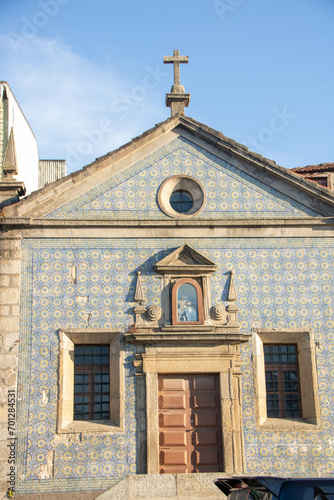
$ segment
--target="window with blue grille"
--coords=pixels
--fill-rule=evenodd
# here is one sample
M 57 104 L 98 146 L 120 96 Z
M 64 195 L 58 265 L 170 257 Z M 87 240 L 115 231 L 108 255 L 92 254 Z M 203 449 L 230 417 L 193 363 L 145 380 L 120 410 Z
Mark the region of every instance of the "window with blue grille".
M 74 351 L 74 420 L 110 420 L 110 374 L 109 369 L 110 361 L 109 354 L 110 348 L 109 344 L 75 344 Z

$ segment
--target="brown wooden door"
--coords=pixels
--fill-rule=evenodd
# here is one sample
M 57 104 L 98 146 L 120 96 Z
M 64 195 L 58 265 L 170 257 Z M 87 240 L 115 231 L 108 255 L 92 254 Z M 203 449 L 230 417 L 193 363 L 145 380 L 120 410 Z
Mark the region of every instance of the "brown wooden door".
M 159 473 L 166 473 L 217 472 L 223 470 L 221 428 L 219 393 L 219 379 L 217 374 L 199 374 L 183 375 L 159 375 L 159 461 Z

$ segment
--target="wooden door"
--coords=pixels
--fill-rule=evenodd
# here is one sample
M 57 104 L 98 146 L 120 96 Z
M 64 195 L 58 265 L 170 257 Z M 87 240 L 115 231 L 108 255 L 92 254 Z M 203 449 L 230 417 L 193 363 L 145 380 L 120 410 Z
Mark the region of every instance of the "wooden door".
M 219 385 L 219 379 L 217 374 L 199 374 L 183 375 L 159 375 L 159 469 L 159 473 L 223 472 Z

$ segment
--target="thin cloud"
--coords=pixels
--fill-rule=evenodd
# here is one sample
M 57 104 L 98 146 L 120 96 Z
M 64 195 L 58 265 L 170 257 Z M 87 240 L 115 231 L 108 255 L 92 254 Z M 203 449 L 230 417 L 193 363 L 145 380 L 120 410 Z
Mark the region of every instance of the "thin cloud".
M 161 68 L 143 68 L 142 74 L 132 76 L 132 78 L 120 77 L 113 68 L 98 67 L 95 63 L 78 55 L 68 46 L 58 40 L 52 40 L 35 37 L 21 46 L 19 52 L 12 50 L 10 36 L 0 37 L 0 52 L 3 63 L 0 78 L 8 81 L 37 138 L 41 158 L 67 158 L 69 172 L 77 169 L 119 146 L 163 118 L 163 93 L 169 85 Z

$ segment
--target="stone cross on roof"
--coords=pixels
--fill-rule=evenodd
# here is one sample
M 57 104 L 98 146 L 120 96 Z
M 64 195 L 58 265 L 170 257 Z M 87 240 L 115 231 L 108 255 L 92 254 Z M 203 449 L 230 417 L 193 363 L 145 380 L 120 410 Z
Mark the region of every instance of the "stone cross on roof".
M 180 50 L 174 50 L 173 55 L 174 56 L 164 56 L 164 63 L 170 63 L 174 64 L 174 86 L 179 85 L 180 85 L 180 63 L 188 63 L 190 57 L 186 56 L 180 56 L 179 51 Z
M 186 56 L 180 56 L 179 50 L 174 50 L 173 56 L 164 56 L 164 64 L 169 63 L 174 64 L 174 83 L 169 94 L 166 94 L 166 106 L 171 107 L 171 117 L 179 112 L 184 113 L 184 107 L 187 107 L 189 105 L 190 95 L 185 93 L 184 86 L 180 84 L 180 63 L 188 63 L 190 57 Z

